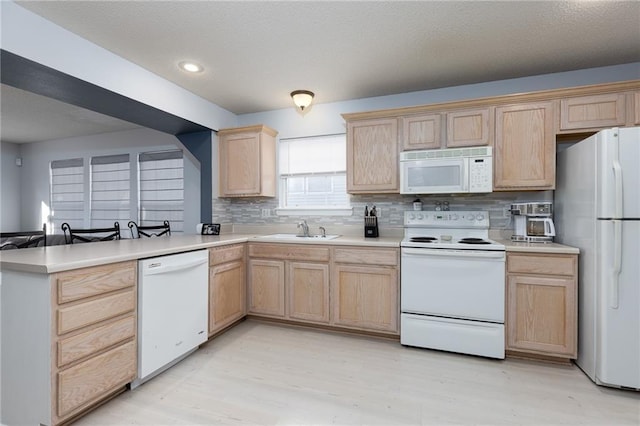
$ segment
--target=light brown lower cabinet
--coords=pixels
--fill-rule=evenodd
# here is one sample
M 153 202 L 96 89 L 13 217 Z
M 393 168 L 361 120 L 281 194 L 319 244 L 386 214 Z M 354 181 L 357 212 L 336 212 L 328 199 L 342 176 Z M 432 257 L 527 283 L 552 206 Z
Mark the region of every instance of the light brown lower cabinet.
M 287 285 L 288 301 L 288 318 L 298 320 L 320 323 L 329 323 L 329 266 L 326 264 L 303 262 L 297 262 L 291 261 L 289 264 Z
M 88 359 L 74 366 L 59 372 L 57 377 L 58 389 L 57 411 L 59 416 L 63 418 L 88 402 L 97 400 L 101 396 L 126 383 L 131 381 L 136 374 L 136 364 L 131 360 L 136 358 L 136 341 L 129 341 L 97 356 Z
M 399 334 L 399 297 L 398 262 L 399 254 L 398 249 L 356 248 L 334 248 L 334 263 L 332 267 L 331 298 L 332 303 L 331 318 L 332 325 L 362 330 L 395 334 Z
M 55 297 L 52 313 L 53 334 L 52 379 L 52 425 L 64 422 L 104 399 L 135 379 L 137 371 L 137 289 L 136 282 L 137 266 L 135 260 L 95 267 L 85 268 L 51 275 Z
M 225 328 L 246 315 L 246 291 L 245 244 L 239 244 L 230 246 L 209 249 L 210 258 L 209 281 L 209 336 Z
M 249 313 L 259 315 L 285 318 L 285 262 L 280 260 L 249 259 Z
M 329 323 L 329 248 L 325 247 L 288 244 L 249 244 L 249 313 L 254 315 L 317 323 Z
M 398 278 L 399 250 L 394 248 L 376 248 L 313 246 L 294 244 L 278 244 L 257 243 L 249 245 L 249 280 L 248 284 L 249 300 L 249 314 L 356 330 L 396 335 L 399 335 L 399 282 Z
M 528 354 L 573 359 L 577 357 L 577 255 L 565 254 L 507 253 L 507 314 L 506 323 L 507 333 L 506 350 L 518 354 Z

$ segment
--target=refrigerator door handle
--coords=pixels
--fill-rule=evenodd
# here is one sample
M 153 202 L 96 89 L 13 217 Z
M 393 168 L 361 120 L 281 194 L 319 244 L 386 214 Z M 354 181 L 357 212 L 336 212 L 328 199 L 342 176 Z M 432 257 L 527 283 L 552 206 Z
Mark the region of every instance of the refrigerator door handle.
M 621 166 L 618 159 L 614 160 L 612 165 L 613 169 L 615 190 L 615 214 L 614 219 L 618 219 L 623 217 L 623 190 L 622 173 Z
M 621 272 L 622 242 L 622 221 L 618 220 L 613 220 L 614 230 L 614 247 L 613 270 L 610 295 L 610 307 L 613 309 L 618 309 L 619 305 L 619 276 Z

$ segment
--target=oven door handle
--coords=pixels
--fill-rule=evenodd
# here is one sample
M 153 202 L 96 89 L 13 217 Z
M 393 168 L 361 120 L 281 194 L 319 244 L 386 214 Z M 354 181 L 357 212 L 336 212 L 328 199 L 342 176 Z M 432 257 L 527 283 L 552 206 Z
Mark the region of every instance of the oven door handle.
M 402 248 L 401 253 L 402 256 L 420 257 L 443 257 L 474 258 L 505 260 L 505 252 L 497 250 L 493 251 L 469 250 L 432 249 L 408 248 Z

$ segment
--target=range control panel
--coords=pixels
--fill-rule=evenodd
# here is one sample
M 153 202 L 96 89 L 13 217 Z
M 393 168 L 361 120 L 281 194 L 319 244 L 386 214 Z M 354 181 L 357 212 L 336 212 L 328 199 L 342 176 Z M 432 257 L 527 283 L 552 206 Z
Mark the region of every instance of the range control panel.
M 489 228 L 489 215 L 488 211 L 405 211 L 404 224 L 409 227 L 414 226 L 442 227 L 451 228 Z

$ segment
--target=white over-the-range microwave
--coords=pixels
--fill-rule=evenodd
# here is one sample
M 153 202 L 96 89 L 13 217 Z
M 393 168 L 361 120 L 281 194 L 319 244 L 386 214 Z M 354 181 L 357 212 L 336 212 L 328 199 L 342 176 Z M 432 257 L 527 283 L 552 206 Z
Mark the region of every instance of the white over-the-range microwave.
M 492 147 L 471 147 L 469 148 L 439 149 L 418 151 L 408 151 L 400 153 L 400 176 L 401 194 L 430 194 L 453 193 L 492 193 L 493 182 Z

